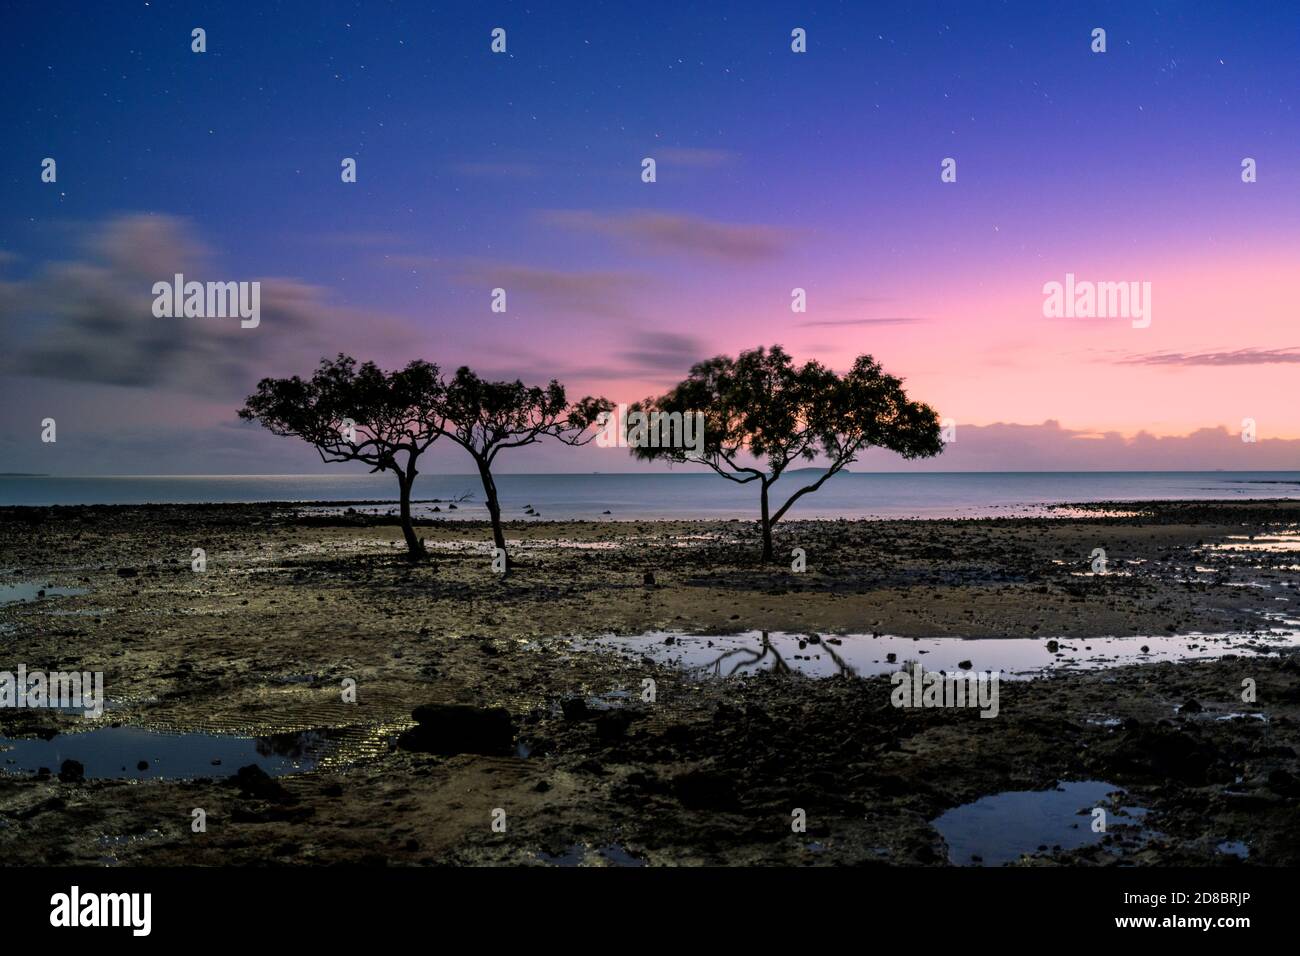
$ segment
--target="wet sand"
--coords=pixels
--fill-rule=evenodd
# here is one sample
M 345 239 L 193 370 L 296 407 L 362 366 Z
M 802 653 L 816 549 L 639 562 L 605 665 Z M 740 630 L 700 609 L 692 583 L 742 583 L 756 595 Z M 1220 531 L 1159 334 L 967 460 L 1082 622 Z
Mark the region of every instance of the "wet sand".
M 1300 863 L 1300 660 L 1253 653 L 1264 633 L 1300 613 L 1300 552 L 1292 550 L 1300 501 L 1089 505 L 1056 519 L 794 522 L 778 527 L 778 554 L 804 548 L 808 571 L 760 567 L 752 522 L 511 522 L 516 567 L 504 581 L 491 572 L 490 531 L 478 522 L 422 522 L 432 560 L 412 567 L 390 518 L 310 513 L 275 505 L 0 508 L 0 579 L 86 591 L 0 605 L 0 668 L 102 670 L 112 709 L 101 722 L 42 710 L 0 710 L 0 736 L 22 741 L 109 726 L 271 738 L 263 749 L 293 757 L 297 731 L 322 731 L 331 745 L 312 769 L 268 780 L 223 764 L 203 778 L 62 780 L 0 767 L 0 851 L 7 863 L 316 864 L 948 864 L 949 849 L 931 822 L 953 808 L 1000 792 L 1041 790 L 1063 781 L 1106 781 L 1147 811 L 1140 839 L 1122 829 L 1074 850 L 1026 847 L 1025 863 L 1243 865 L 1239 843 L 1250 866 Z M 665 632 L 717 636 L 747 631 L 792 632 L 858 642 L 871 636 L 1055 639 L 1236 633 L 1242 653 L 1207 662 L 1141 664 L 1002 683 L 999 717 L 981 720 L 976 710 L 893 708 L 888 676 L 809 678 L 779 670 L 736 680 L 696 680 L 661 657 L 587 650 L 583 638 Z M 428 753 L 397 745 L 417 707 L 439 703 L 506 709 L 513 728 L 509 745 L 490 753 Z M 1107 574 L 1091 573 L 1094 548 L 1106 550 Z M 191 571 L 191 549 L 206 550 L 207 571 Z M 207 833 L 191 831 L 193 809 L 206 810 Z M 791 832 L 794 809 L 806 811 L 807 832 Z M 1257 701 L 1241 701 L 1244 679 L 1255 681 Z M 356 681 L 356 703 L 343 701 L 343 681 Z M 646 678 L 655 680 L 655 702 L 640 699 Z M 505 833 L 492 829 L 496 809 L 504 810 Z

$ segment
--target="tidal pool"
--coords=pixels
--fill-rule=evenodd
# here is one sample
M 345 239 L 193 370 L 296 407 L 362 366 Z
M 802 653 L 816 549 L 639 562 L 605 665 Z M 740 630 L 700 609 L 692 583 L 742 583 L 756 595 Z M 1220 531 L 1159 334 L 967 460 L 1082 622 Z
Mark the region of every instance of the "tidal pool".
M 331 742 L 323 730 L 255 737 L 200 733 L 163 733 L 130 726 L 107 727 L 56 735 L 50 739 L 0 737 L 0 773 L 37 773 L 42 767 L 57 775 L 64 760 L 74 760 L 83 765 L 85 779 L 179 779 L 234 776 L 241 767 L 255 765 L 273 777 L 313 769 L 331 748 Z
M 618 844 L 609 844 L 598 847 L 593 847 L 586 844 L 575 844 L 557 853 L 551 853 L 545 850 L 539 851 L 537 855 L 538 860 L 550 866 L 565 867 L 588 866 L 619 867 L 645 867 L 646 861 L 634 856 L 624 847 Z
M 932 824 L 947 844 L 950 862 L 956 865 L 998 866 L 1018 861 L 1023 856 L 1060 849 L 1067 850 L 1102 841 L 1106 834 L 1093 831 L 1094 808 L 1105 810 L 1106 831 L 1113 834 L 1118 827 L 1132 833 L 1134 828 L 1141 829 L 1141 822 L 1146 813 L 1144 808 L 1122 805 L 1112 797 L 1122 796 L 1122 789 L 1102 781 L 1063 782 L 1055 789 L 1039 791 L 1010 791 L 988 796 L 948 811 L 933 820 Z
M 76 596 L 88 593 L 88 589 L 73 587 L 56 587 L 35 582 L 19 582 L 0 585 L 0 605 L 15 603 L 36 601 L 44 598 L 60 596 Z
M 912 638 L 889 635 L 852 634 L 842 635 L 769 631 L 749 631 L 731 635 L 690 635 L 655 631 L 637 636 L 609 636 L 571 639 L 574 648 L 615 652 L 677 666 L 700 678 L 740 676 L 764 671 L 795 672 L 811 677 L 827 677 L 839 674 L 870 676 L 895 673 L 910 661 L 919 661 L 926 671 L 958 672 L 965 670 L 1000 672 L 1003 679 L 1024 679 L 1043 676 L 1055 671 L 1097 669 L 1131 664 L 1216 658 L 1229 655 L 1269 654 L 1300 645 L 1300 623 L 1287 620 L 1285 628 L 1255 633 L 1189 634 L 1184 635 L 1086 638 Z

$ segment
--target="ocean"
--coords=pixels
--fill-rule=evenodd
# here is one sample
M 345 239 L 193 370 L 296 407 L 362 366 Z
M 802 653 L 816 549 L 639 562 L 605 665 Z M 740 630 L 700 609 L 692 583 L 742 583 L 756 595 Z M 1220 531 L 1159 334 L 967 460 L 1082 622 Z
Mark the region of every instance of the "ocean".
M 1042 514 L 1044 505 L 1082 502 L 1187 499 L 1300 498 L 1300 472 L 1215 472 L 841 473 L 794 505 L 789 518 L 954 517 Z M 44 476 L 0 476 L 0 505 L 44 505 L 252 502 L 276 501 L 309 503 L 378 502 L 358 507 L 385 512 L 396 505 L 397 483 L 391 475 L 321 475 L 48 477 Z M 739 485 L 709 472 L 671 472 L 644 474 L 504 474 L 497 478 L 505 518 L 518 519 L 530 504 L 544 519 L 756 518 L 758 511 L 757 485 Z M 438 514 L 450 518 L 486 518 L 482 492 L 477 475 L 423 475 L 415 483 L 416 515 Z M 773 489 L 773 507 L 798 488 L 816 479 L 818 472 L 804 471 L 785 476 Z M 445 500 L 468 496 L 449 512 Z

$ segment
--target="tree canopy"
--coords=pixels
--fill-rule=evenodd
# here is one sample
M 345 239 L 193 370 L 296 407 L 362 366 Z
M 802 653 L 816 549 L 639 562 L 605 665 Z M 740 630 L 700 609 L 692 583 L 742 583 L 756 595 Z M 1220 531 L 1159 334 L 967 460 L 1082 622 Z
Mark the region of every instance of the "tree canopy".
M 704 415 L 702 449 L 640 445 L 630 448 L 638 459 L 701 463 L 734 483 L 759 483 L 764 560 L 772 560 L 771 529 L 801 497 L 814 492 L 871 446 L 886 448 L 908 459 L 938 455 L 943 447 L 936 413 L 927 405 L 908 400 L 900 379 L 885 373 L 870 355 L 861 355 L 842 376 L 812 360 L 798 367 L 780 345 L 741 352 L 738 357 L 718 356 L 694 365 L 686 378 L 664 395 L 635 404 L 635 411 Z M 821 477 L 798 489 L 773 511 L 769 501 L 770 487 L 790 470 L 821 458 L 828 463 Z
M 564 386 L 552 379 L 547 386 L 527 386 L 521 381 L 485 381 L 467 367 L 461 367 L 446 384 L 441 406 L 445 418 L 444 433 L 468 452 L 478 467 L 493 528 L 495 546 L 505 552 L 505 541 L 498 494 L 491 467 L 503 449 L 525 446 L 549 437 L 574 446 L 586 444 L 596 436 L 587 432 L 602 413 L 612 409 L 612 403 L 602 398 L 585 397 L 570 405 Z
M 324 359 L 309 380 L 299 377 L 263 379 L 238 413 L 241 419 L 259 422 L 275 435 L 298 437 L 315 446 L 324 462 L 358 461 L 370 466 L 372 472 L 391 471 L 397 475 L 400 489 L 403 532 L 412 559 L 424 553 L 413 529 L 410 514 L 410 490 L 417 474 L 416 459 L 441 435 L 445 418 L 442 403 L 445 388 L 436 365 L 422 360 L 413 361 L 400 370 L 385 372 L 371 361 L 358 365 L 354 358 L 341 354 L 333 359 Z

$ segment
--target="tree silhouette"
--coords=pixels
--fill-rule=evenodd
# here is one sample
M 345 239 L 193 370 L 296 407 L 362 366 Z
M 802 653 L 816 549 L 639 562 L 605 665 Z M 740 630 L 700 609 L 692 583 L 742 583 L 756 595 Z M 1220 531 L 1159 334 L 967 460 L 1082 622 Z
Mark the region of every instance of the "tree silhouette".
M 572 446 L 585 445 L 596 436 L 585 434 L 601 413 L 612 410 L 612 403 L 605 399 L 588 397 L 569 405 L 564 387 L 553 379 L 546 387 L 526 386 L 519 380 L 490 382 L 481 379 L 467 367 L 461 367 L 447 384 L 442 406 L 446 417 L 444 433 L 468 452 L 475 462 L 482 480 L 496 548 L 506 551 L 498 493 L 492 471 L 497 456 L 502 450 L 537 443 L 542 437 L 552 437 Z
M 410 513 L 410 491 L 417 475 L 416 460 L 442 433 L 443 415 L 441 404 L 443 387 L 436 364 L 415 360 L 399 371 L 385 372 L 370 361 L 358 366 L 356 360 L 341 353 L 334 359 L 324 359 L 309 381 L 301 378 L 263 379 L 238 413 L 241 419 L 259 422 L 275 435 L 298 437 L 315 446 L 324 462 L 359 461 L 371 466 L 371 472 L 394 471 L 399 481 L 402 529 L 411 561 L 424 556 L 424 547 L 415 534 Z
M 703 451 L 682 447 L 656 447 L 641 443 L 630 449 L 638 459 L 699 463 L 740 484 L 759 482 L 763 562 L 773 560 L 772 528 L 801 497 L 814 492 L 871 446 L 885 447 L 909 459 L 936 455 L 943 451 L 937 415 L 929 406 L 907 400 L 901 380 L 885 373 L 871 356 L 862 354 L 842 377 L 813 360 L 797 368 L 781 345 L 744 351 L 736 359 L 720 356 L 695 364 L 686 378 L 666 394 L 631 406 L 635 411 L 704 415 Z M 811 461 L 820 456 L 830 463 L 820 478 L 797 490 L 773 512 L 769 498 L 772 487 L 796 461 Z

